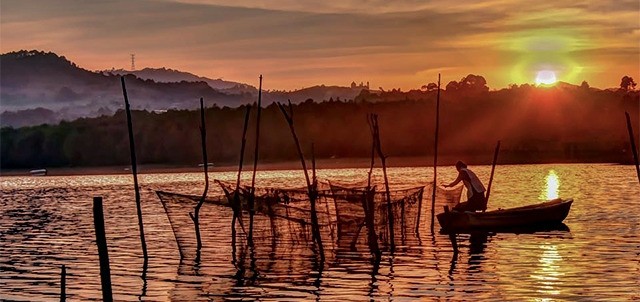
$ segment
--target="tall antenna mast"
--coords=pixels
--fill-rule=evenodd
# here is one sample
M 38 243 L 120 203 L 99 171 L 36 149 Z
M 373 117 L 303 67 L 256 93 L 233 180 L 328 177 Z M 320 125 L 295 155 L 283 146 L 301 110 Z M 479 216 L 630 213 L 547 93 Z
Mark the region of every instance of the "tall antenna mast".
M 135 54 L 130 54 L 131 58 L 131 71 L 135 71 L 136 70 L 135 67 Z

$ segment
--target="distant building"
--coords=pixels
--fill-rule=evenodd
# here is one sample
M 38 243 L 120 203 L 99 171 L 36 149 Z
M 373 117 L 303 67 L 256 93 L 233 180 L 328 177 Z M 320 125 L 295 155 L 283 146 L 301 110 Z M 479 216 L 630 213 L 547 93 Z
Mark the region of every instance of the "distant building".
M 351 88 L 354 89 L 360 88 L 361 89 L 365 89 L 369 90 L 369 83 L 368 80 L 365 86 L 363 82 L 360 82 L 360 84 L 356 84 L 356 83 L 354 80 L 350 85 Z

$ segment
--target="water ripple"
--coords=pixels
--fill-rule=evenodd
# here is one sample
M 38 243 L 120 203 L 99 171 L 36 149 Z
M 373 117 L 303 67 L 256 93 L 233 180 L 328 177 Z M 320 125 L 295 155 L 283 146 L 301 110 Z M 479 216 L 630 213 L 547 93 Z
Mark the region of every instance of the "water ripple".
M 537 202 L 546 189 L 545 178 L 552 169 L 559 179 L 558 193 L 562 197 L 574 197 L 575 203 L 565 222 L 571 231 L 554 231 L 529 234 L 491 234 L 457 235 L 460 254 L 454 255 L 448 236 L 429 233 L 427 220 L 417 238 L 412 236 L 392 254 L 385 250 L 379 263 L 374 262 L 367 252 L 328 247 L 326 262 L 322 265 L 307 244 L 280 241 L 273 246 L 258 246 L 253 252 L 245 246 L 238 248 L 239 257 L 232 263 L 229 228 L 231 216 L 229 210 L 212 207 L 203 208 L 203 233 L 206 237 L 199 266 L 191 259 L 181 260 L 170 225 L 162 207 L 154 193 L 156 189 L 199 195 L 204 182 L 199 173 L 141 174 L 143 212 L 150 259 L 145 273 L 143 269 L 131 177 L 127 175 L 45 177 L 0 177 L 0 300 L 32 301 L 58 299 L 60 266 L 67 265 L 67 293 L 70 300 L 101 301 L 99 270 L 92 216 L 92 196 L 103 196 L 114 297 L 117 301 L 190 301 L 231 300 L 292 301 L 306 300 L 343 301 L 381 300 L 410 301 L 419 299 L 456 301 L 465 300 L 534 301 L 573 300 L 603 301 L 640 299 L 640 191 L 632 166 L 608 165 L 527 165 L 499 166 L 493 183 L 490 208 L 504 208 Z M 388 171 L 392 186 L 420 186 L 430 180 L 432 170 L 425 168 L 393 168 Z M 258 182 L 261 187 L 302 184 L 302 171 L 263 171 L 258 174 Z M 365 179 L 367 169 L 330 169 L 318 171 L 320 177 L 347 181 Z M 439 169 L 441 179 L 449 181 L 456 176 L 452 167 Z M 490 171 L 490 166 L 472 167 L 485 183 Z M 234 180 L 234 173 L 211 173 L 210 178 Z M 221 194 L 217 188 L 212 187 L 212 194 Z

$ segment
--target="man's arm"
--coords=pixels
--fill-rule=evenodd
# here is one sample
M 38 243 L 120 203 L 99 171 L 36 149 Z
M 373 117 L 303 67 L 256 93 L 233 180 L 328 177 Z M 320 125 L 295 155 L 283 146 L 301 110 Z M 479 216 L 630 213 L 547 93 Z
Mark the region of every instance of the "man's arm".
M 452 187 L 456 185 L 461 181 L 462 181 L 462 174 L 463 173 L 459 172 L 458 176 L 452 183 L 444 185 L 444 187 Z

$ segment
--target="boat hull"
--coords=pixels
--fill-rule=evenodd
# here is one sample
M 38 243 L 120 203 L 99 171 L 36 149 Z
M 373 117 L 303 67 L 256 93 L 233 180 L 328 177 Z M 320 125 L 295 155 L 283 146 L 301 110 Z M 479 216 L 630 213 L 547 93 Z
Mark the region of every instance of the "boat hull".
M 35 170 L 31 170 L 30 173 L 33 176 L 46 176 L 48 172 L 46 169 L 37 169 Z
M 484 212 L 469 212 L 447 211 L 437 215 L 438 222 L 444 232 L 462 232 L 480 230 L 497 231 L 515 229 L 519 229 L 538 228 L 547 229 L 555 225 L 561 225 L 563 220 L 567 217 L 573 201 L 572 199 L 556 199 L 551 201 L 528 206 Z

